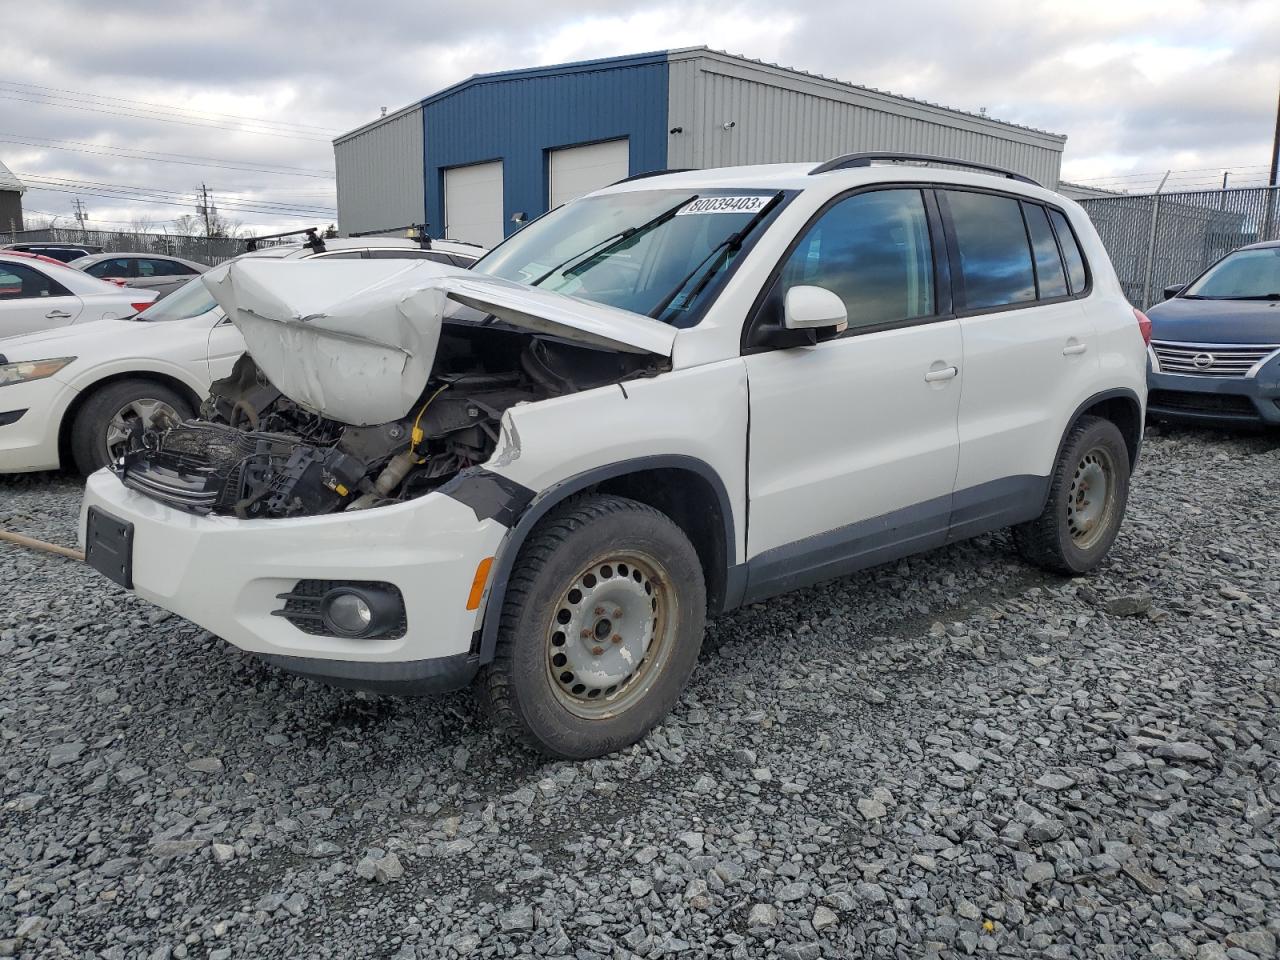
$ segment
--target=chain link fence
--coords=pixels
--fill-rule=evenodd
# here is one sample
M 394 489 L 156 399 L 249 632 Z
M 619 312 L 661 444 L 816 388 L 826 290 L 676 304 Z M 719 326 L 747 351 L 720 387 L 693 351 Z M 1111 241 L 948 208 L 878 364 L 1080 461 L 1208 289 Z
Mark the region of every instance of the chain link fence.
M 1143 309 L 1162 299 L 1164 286 L 1188 282 L 1221 256 L 1241 246 L 1259 241 L 1280 239 L 1280 186 L 1119 196 L 1078 200 L 1096 227 L 1130 301 Z
M 9 232 L 0 231 L 0 245 L 17 242 L 58 242 L 90 245 L 111 253 L 145 253 L 169 255 L 211 265 L 227 260 L 244 252 L 245 240 L 232 238 L 176 235 L 162 233 L 101 231 L 76 227 L 54 228 Z

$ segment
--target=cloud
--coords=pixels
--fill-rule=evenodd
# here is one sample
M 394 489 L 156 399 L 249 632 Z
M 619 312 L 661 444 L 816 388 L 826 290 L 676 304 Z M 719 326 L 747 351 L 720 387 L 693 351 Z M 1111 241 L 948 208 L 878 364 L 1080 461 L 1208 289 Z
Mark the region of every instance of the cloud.
M 146 214 L 163 221 L 189 211 L 195 189 L 203 182 L 258 230 L 313 223 L 334 201 L 331 180 L 89 153 L 46 137 L 142 151 L 225 159 L 253 165 L 332 170 L 331 136 L 478 72 L 701 44 L 858 83 L 1066 134 L 1065 178 L 1131 177 L 1110 182 L 1140 186 L 1149 182 L 1132 174 L 1189 168 L 1174 184 L 1215 179 L 1224 165 L 1235 167 L 1235 183 L 1265 175 L 1280 74 L 1280 7 L 1271 0 L 1073 0 L 970 0 L 896 0 L 892 5 L 820 0 L 786 6 L 760 0 L 633 3 L 493 0 L 485 4 L 445 4 L 400 0 L 355 6 L 326 0 L 284 0 L 262 5 L 214 0 L 192 6 L 154 0 L 111 7 L 67 0 L 24 6 L 21 29 L 0 33 L 0 156 L 20 173 L 149 189 L 181 206 L 97 195 L 122 192 L 99 186 L 80 190 L 92 216 L 106 222 Z M 132 100 L 309 126 L 255 133 L 162 120 Z M 33 189 L 26 204 L 34 209 L 68 214 L 73 194 Z M 12 81 L 60 89 L 56 106 L 46 90 L 12 86 Z

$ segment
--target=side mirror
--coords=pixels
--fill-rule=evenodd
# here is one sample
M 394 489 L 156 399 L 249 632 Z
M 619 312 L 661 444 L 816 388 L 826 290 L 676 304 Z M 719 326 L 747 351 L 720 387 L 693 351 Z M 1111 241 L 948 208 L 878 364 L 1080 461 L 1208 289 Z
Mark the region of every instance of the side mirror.
M 790 288 L 785 295 L 784 308 L 784 327 L 789 330 L 815 330 L 835 327 L 837 332 L 843 332 L 847 327 L 848 320 L 847 311 L 842 299 L 830 290 L 815 285 L 798 285 Z
M 1185 289 L 1188 284 L 1184 283 L 1174 284 L 1164 287 L 1163 292 L 1164 299 L 1168 300 L 1178 295 L 1181 291 Z

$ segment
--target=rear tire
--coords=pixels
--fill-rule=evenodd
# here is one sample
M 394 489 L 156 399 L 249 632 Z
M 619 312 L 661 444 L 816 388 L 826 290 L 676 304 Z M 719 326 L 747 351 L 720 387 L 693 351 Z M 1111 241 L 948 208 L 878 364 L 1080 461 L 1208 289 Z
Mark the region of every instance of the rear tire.
M 494 660 L 479 677 L 480 696 L 498 729 L 544 754 L 563 759 L 585 759 L 615 752 L 640 740 L 671 711 L 696 667 L 706 615 L 705 581 L 697 554 L 683 531 L 666 515 L 637 501 L 610 495 L 591 495 L 561 504 L 539 523 L 522 546 L 504 598 Z
M 1053 474 L 1048 500 L 1041 515 L 1036 519 L 1013 528 L 1014 541 L 1024 560 L 1048 570 L 1069 575 L 1080 575 L 1093 570 L 1105 558 L 1117 535 L 1124 515 L 1129 487 L 1130 465 L 1128 450 L 1118 427 L 1111 421 L 1093 416 L 1082 416 L 1069 431 Z
M 76 467 L 80 473 L 87 475 L 107 465 L 111 459 L 110 449 L 119 447 L 120 427 L 127 427 L 135 420 L 165 408 L 178 420 L 190 419 L 195 414 L 188 399 L 172 388 L 152 380 L 138 378 L 112 382 L 94 391 L 83 403 L 75 415 L 70 434 L 70 449 Z

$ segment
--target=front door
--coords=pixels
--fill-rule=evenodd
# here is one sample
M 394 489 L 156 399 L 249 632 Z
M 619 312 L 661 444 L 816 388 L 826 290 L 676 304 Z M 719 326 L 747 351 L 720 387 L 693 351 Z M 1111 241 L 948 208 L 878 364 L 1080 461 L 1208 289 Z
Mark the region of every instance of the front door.
M 944 542 L 957 463 L 957 423 L 962 381 L 960 327 L 949 312 L 949 294 L 936 269 L 932 238 L 940 229 L 929 198 L 919 189 L 883 189 L 852 194 L 831 204 L 806 230 L 782 266 L 746 338 L 750 412 L 748 555 L 748 601 Z M 770 347 L 769 330 L 779 330 L 785 290 L 801 283 L 835 291 L 845 303 L 849 325 L 845 333 L 812 345 Z

